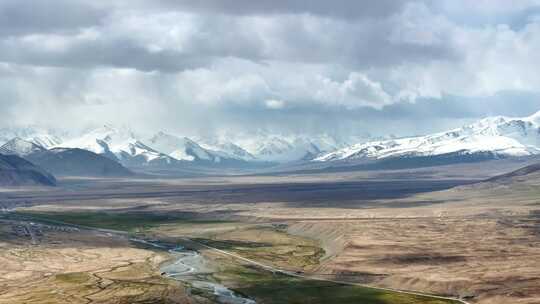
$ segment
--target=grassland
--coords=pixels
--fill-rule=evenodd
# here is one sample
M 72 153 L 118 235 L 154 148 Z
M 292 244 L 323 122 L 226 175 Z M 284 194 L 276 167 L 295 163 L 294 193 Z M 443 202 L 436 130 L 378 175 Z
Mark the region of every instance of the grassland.
M 256 226 L 245 229 L 230 231 L 214 235 L 211 239 L 195 238 L 194 240 L 212 247 L 228 251 L 249 259 L 257 261 L 263 264 L 294 271 L 308 271 L 319 265 L 320 260 L 324 255 L 324 251 L 316 241 L 310 239 L 294 236 L 275 228 L 266 226 Z
M 331 282 L 303 279 L 277 274 L 245 266 L 237 266 L 239 267 L 229 268 L 220 273 L 215 274 L 217 278 L 223 281 L 234 281 L 238 286 L 235 290 L 257 300 L 258 303 L 273 304 L 283 303 L 296 304 L 310 303 L 313 304 L 333 303 L 348 304 L 357 303 L 374 304 L 444 304 L 459 303 L 455 301 L 442 300 L 419 296 L 409 295 L 383 291 L 357 286 L 340 284 Z
M 20 213 L 38 219 L 49 220 L 94 227 L 146 233 L 169 240 L 184 237 L 180 233 L 190 232 L 194 241 L 227 251 L 277 268 L 306 273 L 316 268 L 324 252 L 316 241 L 288 234 L 282 227 L 265 224 L 244 224 L 225 221 L 201 221 L 179 217 L 169 214 L 142 213 L 84 212 L 39 212 Z M 407 304 L 450 304 L 455 302 L 419 296 L 409 295 L 338 283 L 293 277 L 277 274 L 244 264 L 233 258 L 223 256 L 207 250 L 203 254 L 215 265 L 215 270 L 211 277 L 216 281 L 254 299 L 259 303 L 324 303 Z M 121 271 L 117 270 L 100 277 L 115 284 L 107 288 L 115 293 L 127 292 L 126 297 L 135 303 L 140 295 L 133 290 L 145 291 L 146 293 L 167 295 L 169 288 L 159 289 L 155 282 L 123 280 L 137 276 L 137 272 L 144 271 L 144 266 L 126 267 Z M 77 284 L 83 289 L 93 288 L 97 283 L 95 277 L 85 273 L 69 273 L 55 276 L 56 284 Z M 145 273 L 151 273 L 150 269 L 146 269 Z
M 197 224 L 213 223 L 214 221 L 188 219 L 183 215 L 167 214 L 163 213 L 139 212 L 107 212 L 103 211 L 65 212 L 45 212 L 21 211 L 16 213 L 17 215 L 28 216 L 37 220 L 41 220 L 59 222 L 83 226 L 108 229 L 131 232 L 142 232 L 159 226 L 165 224 L 173 224 L 177 225 L 199 223 Z
M 294 304 L 307 303 L 313 304 L 334 303 L 347 304 L 351 303 L 378 304 L 449 304 L 460 303 L 456 301 L 404 294 L 346 284 L 290 276 L 273 272 L 226 257 L 210 254 L 210 258 L 218 265 L 213 275 L 215 279 L 225 285 L 234 287 L 235 291 L 254 299 L 259 303 L 269 304 L 286 303 Z M 278 226 L 261 225 L 248 228 L 212 234 L 211 238 L 196 238 L 195 241 L 268 265 L 309 275 L 310 271 L 319 266 L 320 260 L 324 255 L 324 251 L 316 241 L 288 234 Z
M 192 303 L 184 286 L 159 276 L 159 265 L 169 257 L 165 253 L 135 248 L 124 238 L 105 235 L 101 233 L 80 230 L 69 232 L 46 232 L 40 239 L 39 245 L 31 245 L 26 238 L 0 238 L 0 304 L 23 304 L 44 303 L 48 304 L 89 303 L 119 304 L 124 303 L 160 303 L 175 304 Z M 0 228 L 7 229 L 20 221 L 0 220 Z
M 273 303 L 337 303 L 344 304 L 353 303 L 376 304 L 452 304 L 460 302 L 421 296 L 411 295 L 339 283 L 294 277 L 272 272 L 204 249 L 203 254 L 216 265 L 213 278 L 224 285 L 232 287 L 236 291 L 261 303 L 275 304 Z M 210 232 L 192 227 L 195 236 L 199 230 L 199 237 L 193 237 L 191 240 L 222 250 L 232 253 L 263 264 L 308 275 L 319 266 L 320 260 L 325 254 L 318 241 L 288 234 L 282 225 L 258 224 L 231 230 L 229 225 L 223 223 L 224 228 L 220 233 L 217 227 L 221 224 L 213 223 Z M 162 230 L 158 227 L 151 230 L 157 233 L 165 233 L 167 237 L 179 237 L 169 223 L 167 229 Z
M 540 222 L 539 201 L 540 177 L 525 176 L 518 182 L 496 184 L 486 183 L 463 186 L 449 190 L 433 192 L 472 180 L 479 180 L 515 169 L 523 164 L 502 164 L 498 162 L 473 164 L 416 170 L 257 176 L 241 176 L 138 180 L 88 179 L 65 180 L 55 189 L 23 189 L 4 191 L 0 189 L 0 203 L 7 207 L 50 214 L 57 212 L 57 220 L 140 233 L 152 238 L 164 237 L 171 241 L 181 241 L 181 236 L 210 242 L 246 257 L 283 268 L 306 270 L 316 276 L 391 288 L 467 297 L 472 304 L 540 303 L 540 269 L 537 264 L 540 256 Z M 325 258 L 318 264 L 314 250 L 286 245 L 284 238 L 291 234 L 317 240 L 314 245 L 325 249 Z M 259 233 L 263 223 L 283 223 L 288 225 L 285 234 L 267 234 L 276 236 L 277 240 L 262 240 L 266 233 Z M 0 238 L 14 238 L 10 228 L 3 234 L 0 226 Z M 85 216 L 72 218 L 77 212 L 92 213 L 90 220 Z M 213 219 L 228 220 L 203 223 L 198 219 Z M 10 270 L 11 275 L 23 275 L 20 271 Z M 230 281 L 227 286 L 241 288 Z M 304 252 L 307 257 L 298 259 Z M 109 214 L 101 217 L 100 212 Z

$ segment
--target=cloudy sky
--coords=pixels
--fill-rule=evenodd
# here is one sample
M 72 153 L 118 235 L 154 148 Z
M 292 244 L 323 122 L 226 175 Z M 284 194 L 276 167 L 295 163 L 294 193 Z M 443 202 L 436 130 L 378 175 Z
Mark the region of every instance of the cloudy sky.
M 408 135 L 438 131 L 490 115 L 524 116 L 540 110 L 540 1 L 468 0 L 409 1 L 301 0 L 152 0 L 83 0 L 0 0 L 0 125 L 38 124 L 56 127 L 79 128 L 106 123 L 129 125 L 135 129 L 161 129 L 189 134 L 264 130 L 283 133 L 384 134 Z

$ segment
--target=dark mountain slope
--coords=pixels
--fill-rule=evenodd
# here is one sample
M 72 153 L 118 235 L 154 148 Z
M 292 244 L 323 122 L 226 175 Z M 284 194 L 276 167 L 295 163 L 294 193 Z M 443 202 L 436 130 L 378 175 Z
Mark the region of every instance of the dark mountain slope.
M 53 148 L 53 149 L 27 155 L 26 158 L 32 162 L 57 175 L 84 176 L 115 177 L 128 176 L 134 174 L 124 167 L 119 163 L 112 160 L 107 157 L 82 149 L 72 148 L 67 149 L 63 148 Z
M 18 156 L 14 155 L 8 155 L 0 154 L 0 186 L 12 186 L 35 185 L 39 185 L 54 186 L 56 183 L 56 178 L 41 168 Z
M 508 173 L 496 176 L 485 181 L 487 182 L 504 184 L 513 182 L 521 180 L 534 179 L 540 179 L 540 163 L 536 163 L 538 164 L 533 164 L 519 169 Z

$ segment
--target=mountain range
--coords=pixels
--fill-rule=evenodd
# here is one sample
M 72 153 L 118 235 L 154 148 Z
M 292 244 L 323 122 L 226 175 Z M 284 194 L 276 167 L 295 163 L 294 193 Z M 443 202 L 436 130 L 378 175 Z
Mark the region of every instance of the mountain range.
M 0 153 L 7 155 L 15 155 L 25 159 L 38 166 L 55 175 L 82 176 L 116 177 L 133 175 L 130 171 L 119 163 L 106 157 L 84 149 L 76 148 L 52 148 L 48 149 L 36 143 L 24 140 L 17 137 L 0 146 Z
M 427 161 L 431 159 L 451 159 L 455 161 L 471 159 L 519 157 L 536 155 L 540 154 L 540 111 L 532 116 L 520 118 L 512 118 L 500 116 L 486 118 L 465 126 L 447 131 L 429 135 L 360 143 L 318 156 L 313 161 L 318 162 L 345 162 L 374 161 L 388 163 L 399 160 L 410 161 L 414 159 L 422 159 Z
M 229 139 L 225 137 L 198 138 L 191 138 L 175 135 L 161 131 L 149 136 L 140 135 L 126 127 L 120 128 L 106 125 L 74 136 L 67 132 L 49 131 L 45 129 L 32 127 L 20 129 L 0 129 L 0 144 L 6 143 L 14 138 L 18 138 L 44 148 L 77 148 L 87 150 L 119 162 L 127 166 L 135 167 L 156 166 L 180 166 L 190 164 L 196 164 L 209 166 L 236 165 L 251 163 L 283 163 L 306 160 L 310 160 L 321 153 L 331 151 L 346 145 L 328 136 L 319 136 L 314 138 L 303 136 L 284 136 L 267 134 L 248 137 Z
M 311 136 L 284 136 L 259 132 L 248 136 L 237 135 L 233 136 L 199 137 L 190 138 L 160 131 L 149 136 L 142 136 L 128 128 L 118 128 L 108 125 L 79 134 L 73 135 L 66 131 L 52 131 L 42 128 L 0 129 L 0 144 L 9 143 L 12 147 L 4 147 L 4 150 L 14 150 L 17 155 L 38 161 L 36 155 L 48 155 L 48 158 L 42 157 L 39 162 L 46 168 L 44 160 L 51 161 L 53 155 L 65 155 L 69 149 L 78 149 L 91 152 L 129 168 L 178 168 L 199 166 L 211 168 L 238 167 L 279 164 L 283 167 L 291 163 L 318 166 L 343 166 L 363 164 L 373 167 L 395 168 L 436 165 L 449 163 L 477 161 L 487 159 L 540 155 L 540 112 L 528 117 L 515 118 L 499 116 L 486 118 L 453 130 L 420 136 L 372 140 L 367 137 L 356 138 L 356 143 L 351 144 L 351 139 L 341 141 L 329 135 Z

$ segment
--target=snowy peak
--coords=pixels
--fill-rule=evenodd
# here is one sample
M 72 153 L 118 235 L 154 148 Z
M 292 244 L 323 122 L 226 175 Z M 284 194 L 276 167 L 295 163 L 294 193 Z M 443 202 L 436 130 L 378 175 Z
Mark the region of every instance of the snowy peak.
M 262 142 L 256 147 L 255 152 L 256 155 L 265 156 L 281 155 L 287 153 L 295 147 L 292 144 L 285 140 L 281 138 L 276 137 L 272 137 L 267 140 Z
M 116 133 L 114 129 L 109 128 L 105 126 L 91 131 L 80 136 L 62 143 L 60 146 L 62 147 L 77 148 L 88 150 L 98 154 L 104 154 L 111 153 L 109 145 L 112 141 L 112 136 Z
M 540 111 L 537 112 L 526 118 L 523 120 L 526 120 L 537 125 L 540 125 Z
M 9 141 L 0 147 L 0 153 L 10 155 L 17 155 L 23 157 L 32 153 L 41 152 L 46 150 L 45 148 L 32 142 L 24 140 L 18 137 L 16 137 Z
M 227 158 L 233 158 L 238 160 L 249 161 L 257 161 L 256 157 L 246 150 L 238 145 L 226 139 L 218 139 L 198 138 L 197 141 L 201 147 L 213 153 L 221 156 Z
M 112 150 L 117 156 L 120 160 L 129 161 L 133 159 L 137 159 L 143 162 L 150 162 L 160 160 L 162 160 L 168 163 L 171 161 L 167 156 L 160 152 L 148 146 L 137 140 L 132 140 L 116 144 Z
M 204 148 L 193 140 L 187 137 L 180 137 L 162 132 L 159 132 L 148 140 L 149 144 L 159 150 L 178 160 L 185 161 L 213 162 L 218 163 L 225 159 L 234 158 L 224 152 L 214 151 Z
M 310 160 L 323 153 L 333 151 L 342 146 L 338 141 L 331 137 L 326 135 L 314 136 L 292 136 L 266 135 L 262 134 L 249 140 L 240 141 L 240 146 L 254 155 L 257 159 L 274 162 L 286 162 L 306 160 Z
M 160 131 L 148 140 L 149 144 L 161 151 L 168 154 L 180 149 L 184 150 L 187 148 L 194 147 L 192 146 L 198 145 L 190 139 L 186 137 L 179 137 L 165 133 Z
M 208 147 L 208 149 L 220 151 L 222 151 L 233 157 L 247 161 L 252 161 L 257 159 L 250 153 L 244 149 L 237 145 L 231 142 L 223 142 L 225 143 L 220 143 L 216 144 L 213 148 L 212 146 Z
M 270 133 L 262 131 L 244 133 L 240 132 L 232 134 L 230 133 L 224 133 L 218 134 L 213 137 L 197 138 L 197 142 L 204 148 L 215 153 L 225 153 L 229 156 L 246 161 L 250 161 L 280 163 L 293 162 L 305 160 L 310 160 L 324 152 L 330 152 L 342 147 L 346 146 L 345 142 L 338 140 L 331 136 L 325 134 L 317 135 L 288 135 Z
M 31 127 L 11 128 L 6 128 L 0 129 L 0 144 L 4 144 L 14 138 L 20 138 L 20 139 L 34 143 L 45 148 L 48 148 L 54 146 L 59 145 L 62 141 L 61 137 L 56 133 L 60 133 L 55 130 L 51 130 L 30 126 Z
M 377 159 L 406 156 L 432 156 L 458 152 L 468 154 L 488 152 L 503 156 L 523 156 L 540 154 L 540 127 L 537 114 L 524 118 L 511 118 L 500 116 L 486 118 L 460 128 L 430 135 L 390 140 L 369 142 L 350 146 L 318 157 L 315 161 L 328 161 L 362 159 Z
M 106 156 L 114 160 L 118 160 L 124 164 L 134 166 L 145 165 L 151 162 L 157 162 L 167 164 L 173 162 L 173 159 L 143 143 L 134 132 L 127 128 L 117 129 L 107 124 L 102 127 L 89 131 L 81 136 L 66 142 L 61 145 L 61 147 L 67 147 L 84 149 L 99 154 Z
M 58 145 L 62 143 L 62 140 L 57 136 L 49 134 L 36 134 L 31 138 L 29 138 L 30 141 L 45 148 L 49 148 Z

